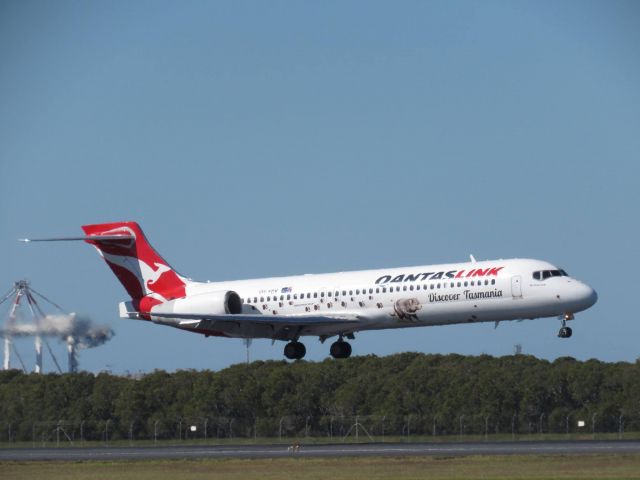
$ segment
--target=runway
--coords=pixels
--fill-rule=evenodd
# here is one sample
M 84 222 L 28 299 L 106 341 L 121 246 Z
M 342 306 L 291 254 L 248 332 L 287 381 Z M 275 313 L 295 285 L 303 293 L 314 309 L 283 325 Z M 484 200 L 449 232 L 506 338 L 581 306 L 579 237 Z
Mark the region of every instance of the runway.
M 38 461 L 141 460 L 164 459 L 247 458 L 322 457 L 410 456 L 455 456 L 478 455 L 530 455 L 623 454 L 640 453 L 640 441 L 541 441 L 535 442 L 413 443 L 400 443 L 301 445 L 298 451 L 291 450 L 288 445 L 184 446 L 138 447 L 34 448 L 0 449 L 0 461 Z

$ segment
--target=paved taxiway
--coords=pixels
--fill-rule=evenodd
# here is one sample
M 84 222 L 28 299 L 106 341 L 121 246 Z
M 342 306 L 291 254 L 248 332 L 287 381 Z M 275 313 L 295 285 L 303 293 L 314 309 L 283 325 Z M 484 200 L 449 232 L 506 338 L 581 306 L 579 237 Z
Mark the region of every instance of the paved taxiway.
M 301 445 L 297 452 L 291 451 L 287 445 L 186 446 L 138 447 L 34 448 L 12 449 L 0 449 L 0 461 L 14 461 L 59 460 L 67 461 L 90 460 L 147 460 L 152 459 L 253 458 L 308 457 L 418 456 L 506 455 L 551 454 L 573 455 L 578 454 L 607 454 L 640 453 L 640 441 L 561 441 L 553 442 L 542 441 L 538 442 L 414 443 L 339 444 L 321 445 Z

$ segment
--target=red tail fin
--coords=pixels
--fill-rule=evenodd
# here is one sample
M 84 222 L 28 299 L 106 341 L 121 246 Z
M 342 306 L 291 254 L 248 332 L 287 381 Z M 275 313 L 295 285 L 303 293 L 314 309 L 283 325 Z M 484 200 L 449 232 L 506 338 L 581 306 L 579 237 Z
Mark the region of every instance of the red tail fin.
M 185 296 L 187 280 L 172 269 L 167 263 L 153 248 L 148 242 L 142 230 L 136 222 L 115 222 L 103 224 L 81 226 L 87 236 L 123 235 L 122 239 L 107 239 L 85 240 L 90 244 L 94 245 L 118 278 L 133 300 L 139 300 L 147 296 L 157 300 L 157 303 Z

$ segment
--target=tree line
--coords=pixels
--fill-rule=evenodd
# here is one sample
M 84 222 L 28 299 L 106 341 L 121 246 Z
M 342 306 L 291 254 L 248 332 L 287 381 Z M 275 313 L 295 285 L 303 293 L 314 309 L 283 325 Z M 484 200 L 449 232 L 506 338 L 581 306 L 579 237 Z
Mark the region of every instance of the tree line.
M 27 374 L 14 370 L 0 372 L 0 440 L 44 440 L 61 431 L 70 439 L 151 439 L 156 438 L 330 435 L 344 435 L 356 422 L 372 435 L 425 434 L 429 435 L 498 433 L 577 432 L 577 420 L 585 421 L 584 432 L 640 431 L 640 361 L 609 363 L 597 360 L 579 361 L 569 357 L 559 358 L 552 362 L 525 355 L 497 357 L 402 353 L 385 357 L 361 356 L 343 360 L 328 359 L 320 362 L 255 361 L 249 364 L 237 364 L 217 372 L 188 370 L 169 373 L 158 370 L 135 379 L 106 373 L 46 374 Z

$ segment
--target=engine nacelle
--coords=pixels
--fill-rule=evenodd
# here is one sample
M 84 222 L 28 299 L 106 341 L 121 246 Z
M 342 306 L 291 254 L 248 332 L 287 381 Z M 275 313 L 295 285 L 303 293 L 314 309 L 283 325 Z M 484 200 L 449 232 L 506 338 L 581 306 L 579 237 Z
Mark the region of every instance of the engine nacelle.
M 155 313 L 170 314 L 170 313 L 185 314 L 220 315 L 229 314 L 238 314 L 242 313 L 242 302 L 240 297 L 235 291 L 216 291 L 186 297 L 162 303 L 152 308 L 151 315 Z

